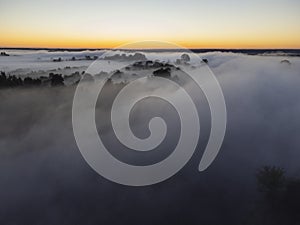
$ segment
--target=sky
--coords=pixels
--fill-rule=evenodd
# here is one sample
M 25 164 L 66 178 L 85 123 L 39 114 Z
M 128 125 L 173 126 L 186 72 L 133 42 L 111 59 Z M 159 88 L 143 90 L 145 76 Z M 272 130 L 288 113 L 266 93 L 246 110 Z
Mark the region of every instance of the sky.
M 140 0 L 84 0 L 0 0 L 0 47 L 42 47 L 89 48 L 113 48 L 131 42 L 150 40 L 168 41 L 189 48 L 300 48 L 300 0 L 253 0 L 249 1 L 235 0 L 154 0 L 150 1 Z

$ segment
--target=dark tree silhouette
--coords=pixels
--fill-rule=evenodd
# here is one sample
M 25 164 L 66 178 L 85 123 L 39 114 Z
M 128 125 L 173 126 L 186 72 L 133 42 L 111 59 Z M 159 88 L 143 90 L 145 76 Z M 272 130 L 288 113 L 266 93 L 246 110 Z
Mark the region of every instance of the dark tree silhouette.
M 1 72 L 0 77 L 0 87 L 3 88 L 8 88 L 24 86 L 25 87 L 40 86 L 42 83 L 41 79 L 39 78 L 34 79 L 30 77 L 26 77 L 23 81 L 20 77 L 15 77 L 17 76 L 13 75 L 6 76 L 5 72 Z
M 203 62 L 207 64 L 208 62 L 208 60 L 204 58 L 205 59 L 202 59 Z
M 51 82 L 51 86 L 64 86 L 64 79 L 61 74 L 57 74 L 51 73 L 49 75 Z
M 257 172 L 256 177 L 257 178 L 258 190 L 264 195 L 264 200 L 258 208 L 263 209 L 259 216 L 261 221 L 263 221 L 265 225 L 270 224 L 281 224 L 290 225 L 299 224 L 300 220 L 300 180 L 298 179 L 290 178 L 285 176 L 285 172 L 282 168 L 276 167 L 265 166 Z
M 62 60 L 60 56 L 58 59 L 53 59 L 53 62 L 61 62 Z
M 24 86 L 38 86 L 42 84 L 40 83 L 42 83 L 40 78 L 35 79 L 29 78 L 31 77 L 26 77 L 24 80 Z
M 155 70 L 153 73 L 154 76 L 166 77 L 170 77 L 171 75 L 171 69 L 169 68 L 160 68 L 162 69 Z
M 181 60 L 183 63 L 187 63 L 190 62 L 190 56 L 187 54 L 185 53 L 181 55 Z
M 259 189 L 261 192 L 269 194 L 270 193 L 274 193 L 279 191 L 282 190 L 285 184 L 285 171 L 281 168 L 265 166 L 257 172 L 256 176 L 258 183 Z
M 5 52 L 1 52 L 0 56 L 1 55 L 2 56 L 8 56 L 10 55 Z
M 136 54 L 131 55 L 133 54 L 126 55 L 126 54 L 119 55 L 121 54 L 117 54 L 110 56 L 105 56 L 104 59 L 107 60 L 117 60 L 128 61 L 126 60 L 133 61 L 138 61 L 136 60 L 146 61 L 147 59 L 145 55 L 141 53 L 134 53 Z

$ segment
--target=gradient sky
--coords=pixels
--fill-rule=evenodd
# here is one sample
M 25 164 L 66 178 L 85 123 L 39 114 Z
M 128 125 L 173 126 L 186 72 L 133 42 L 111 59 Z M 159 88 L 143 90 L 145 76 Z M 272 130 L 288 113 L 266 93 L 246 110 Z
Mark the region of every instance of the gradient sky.
M 191 48 L 300 48 L 300 0 L 251 0 L 247 1 L 237 0 L 172 0 L 105 0 L 0 0 L 0 47 L 59 47 L 90 48 L 113 47 L 129 42 L 147 40 L 160 40 L 172 42 Z

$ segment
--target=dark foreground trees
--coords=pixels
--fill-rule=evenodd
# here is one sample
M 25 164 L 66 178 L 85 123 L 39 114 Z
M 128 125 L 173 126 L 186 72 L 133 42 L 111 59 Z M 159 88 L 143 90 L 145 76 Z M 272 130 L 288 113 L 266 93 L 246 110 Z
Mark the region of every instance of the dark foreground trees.
M 274 225 L 278 224 L 293 225 L 300 224 L 300 179 L 293 178 L 287 177 L 284 169 L 277 167 L 266 166 L 257 171 L 256 175 L 257 183 L 259 192 L 261 193 L 262 199 L 256 209 L 257 219 L 253 224 L 257 224 L 259 223 L 267 225 L 270 224 Z

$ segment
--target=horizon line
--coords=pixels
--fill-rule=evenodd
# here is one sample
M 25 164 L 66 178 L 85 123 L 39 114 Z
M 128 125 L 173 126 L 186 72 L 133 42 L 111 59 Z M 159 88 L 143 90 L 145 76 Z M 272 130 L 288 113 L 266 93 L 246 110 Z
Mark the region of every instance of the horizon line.
M 181 51 L 186 49 L 187 50 L 300 50 L 300 48 L 222 48 L 218 47 L 214 48 L 183 48 L 185 49 L 179 48 L 113 48 L 103 47 L 95 48 L 75 47 L 26 47 L 6 47 L 0 46 L 0 49 L 7 50 L 73 50 L 75 51 L 86 50 L 133 50 L 147 51 L 148 50 L 181 50 Z

